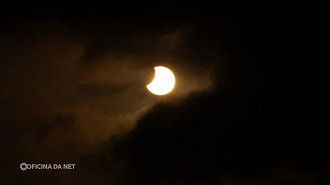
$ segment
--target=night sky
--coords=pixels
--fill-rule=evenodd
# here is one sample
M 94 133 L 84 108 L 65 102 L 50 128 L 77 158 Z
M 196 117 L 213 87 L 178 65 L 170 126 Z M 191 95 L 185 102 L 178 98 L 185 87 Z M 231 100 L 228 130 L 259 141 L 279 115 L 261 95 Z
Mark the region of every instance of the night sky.
M 101 4 L 95 2 L 79 3 L 58 2 L 46 3 L 1 4 L 0 9 L 0 130 L 0 184 L 67 185 L 103 184 L 118 185 L 201 185 L 323 185 L 329 174 L 329 156 L 326 123 L 320 117 L 313 102 L 318 100 L 316 95 L 311 93 L 313 86 L 311 62 L 307 57 L 309 53 L 302 50 L 307 42 L 306 35 L 300 32 L 309 25 L 307 21 L 299 27 L 298 22 L 305 19 L 286 4 L 258 2 L 241 3 L 233 1 L 213 2 L 198 1 L 185 3 L 163 1 L 131 3 L 109 2 Z M 153 67 L 158 65 L 167 66 L 173 71 L 177 79 L 176 87 L 169 95 L 155 96 L 146 89 L 154 74 Z M 75 170 L 34 170 L 20 171 L 19 166 L 21 162 L 50 164 L 57 163 L 76 163 Z

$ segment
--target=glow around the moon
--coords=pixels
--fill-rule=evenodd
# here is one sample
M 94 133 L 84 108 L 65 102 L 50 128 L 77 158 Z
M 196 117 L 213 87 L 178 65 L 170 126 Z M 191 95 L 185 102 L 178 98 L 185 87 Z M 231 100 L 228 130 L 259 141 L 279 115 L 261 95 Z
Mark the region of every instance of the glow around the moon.
M 175 85 L 175 77 L 172 71 L 169 69 L 165 67 L 161 66 L 156 66 L 158 67 L 154 67 L 155 71 L 155 75 L 153 81 L 145 87 L 152 93 L 156 95 L 164 95 L 170 93 L 173 89 Z

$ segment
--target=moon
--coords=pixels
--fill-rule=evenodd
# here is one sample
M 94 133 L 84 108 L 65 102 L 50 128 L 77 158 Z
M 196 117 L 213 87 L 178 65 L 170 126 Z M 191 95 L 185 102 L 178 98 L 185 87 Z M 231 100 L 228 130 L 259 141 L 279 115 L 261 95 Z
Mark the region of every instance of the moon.
M 171 92 L 173 89 L 175 85 L 175 77 L 172 71 L 166 67 L 162 66 L 156 66 L 155 68 L 154 66 L 155 74 L 153 81 L 146 86 L 148 90 L 152 93 L 156 95 L 165 95 Z

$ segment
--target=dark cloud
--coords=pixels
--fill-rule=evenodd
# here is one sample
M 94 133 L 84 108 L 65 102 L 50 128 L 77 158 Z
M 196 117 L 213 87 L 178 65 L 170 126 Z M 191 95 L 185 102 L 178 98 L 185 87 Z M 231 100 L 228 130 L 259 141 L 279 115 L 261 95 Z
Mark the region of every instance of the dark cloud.
M 4 61 L 1 65 L 1 119 L 5 127 L 4 141 L 11 141 L 6 146 L 4 168 L 11 169 L 6 172 L 9 176 L 14 178 L 19 171 L 17 165 L 22 162 L 35 163 L 73 162 L 81 164 L 79 173 L 93 175 L 93 170 L 100 171 L 106 166 L 111 166 L 109 179 L 114 179 L 115 173 L 125 166 L 123 161 L 117 162 L 110 159 L 110 164 L 105 163 L 98 155 L 103 152 L 102 147 L 103 143 L 114 142 L 113 137 L 122 137 L 136 126 L 137 120 L 146 112 L 159 102 L 177 101 L 192 92 L 210 90 L 213 82 L 213 78 L 210 65 L 199 68 L 199 64 L 189 64 L 189 58 L 185 59 L 189 54 L 177 56 L 178 52 L 185 50 L 185 30 L 184 25 L 169 29 L 165 28 L 156 33 L 154 29 L 150 30 L 151 24 L 145 23 L 146 28 L 136 33 L 132 30 L 127 30 L 127 22 L 122 26 L 112 22 L 104 26 L 105 30 L 97 30 L 89 34 L 78 29 L 85 29 L 84 25 L 68 26 L 66 22 L 62 22 L 58 19 L 47 20 L 39 19 L 29 21 L 23 28 L 24 32 L 19 31 L 14 27 L 1 35 L 4 41 L 1 45 L 1 57 Z M 179 86 L 173 94 L 164 99 L 156 97 L 147 92 L 145 85 L 150 81 L 153 74 L 153 66 L 158 64 L 170 66 L 175 72 Z M 49 175 L 44 175 L 18 178 L 17 182 L 57 184 L 56 176 L 60 174 Z M 67 179 L 77 179 L 76 175 L 69 175 Z M 104 179 L 105 171 L 96 176 Z M 133 28 L 142 28 L 133 24 Z M 110 33 L 105 33 L 113 29 Z

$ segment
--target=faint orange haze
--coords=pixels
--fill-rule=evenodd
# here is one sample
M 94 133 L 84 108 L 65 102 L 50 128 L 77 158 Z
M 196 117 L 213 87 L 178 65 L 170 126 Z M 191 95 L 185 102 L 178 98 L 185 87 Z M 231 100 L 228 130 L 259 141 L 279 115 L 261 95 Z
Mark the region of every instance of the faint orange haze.
M 0 94 L 3 109 L 7 110 L 8 114 L 0 115 L 11 122 L 18 131 L 20 135 L 12 141 L 17 148 L 12 150 L 17 152 L 25 148 L 30 157 L 44 160 L 74 158 L 77 153 L 97 153 L 101 144 L 110 140 L 113 136 L 120 137 L 134 128 L 139 118 L 159 102 L 178 102 L 193 92 L 211 90 L 213 81 L 212 76 L 212 66 L 200 66 L 189 62 L 189 59 L 183 56 L 177 57 L 180 48 L 184 47 L 184 40 L 185 30 L 181 29 L 155 37 L 143 37 L 123 38 L 117 46 L 124 50 L 110 49 L 104 54 L 95 58 L 88 64 L 81 61 L 86 50 L 86 45 L 90 40 L 73 37 L 64 30 L 59 31 L 46 27 L 32 28 L 29 36 L 16 51 L 15 55 L 7 57 L 8 63 L 2 64 L 1 77 L 9 80 L 1 82 L 4 89 Z M 157 97 L 147 92 L 146 86 L 154 74 L 153 66 L 162 65 L 170 67 L 175 74 L 177 83 L 174 91 L 164 98 Z M 129 47 L 131 44 L 138 45 L 133 52 L 125 52 L 125 48 Z M 44 151 L 38 153 L 33 151 Z

